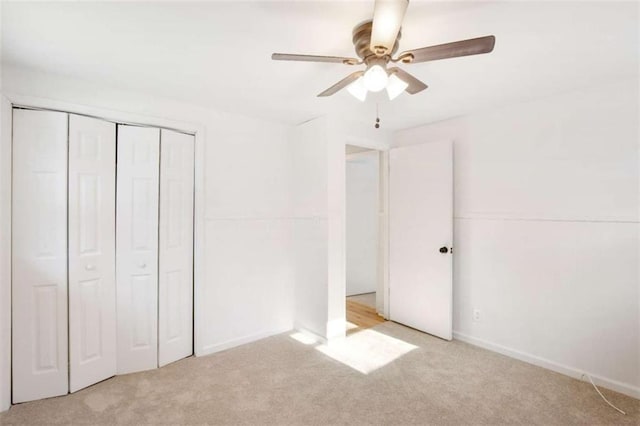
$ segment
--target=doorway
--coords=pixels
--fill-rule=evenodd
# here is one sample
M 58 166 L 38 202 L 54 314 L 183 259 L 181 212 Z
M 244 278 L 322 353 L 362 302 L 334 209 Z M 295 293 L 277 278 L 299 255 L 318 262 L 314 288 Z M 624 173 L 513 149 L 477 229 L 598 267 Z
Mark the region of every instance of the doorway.
M 345 151 L 346 245 L 345 257 L 346 293 L 346 311 L 347 335 L 379 324 L 385 321 L 383 314 L 384 298 L 381 263 L 383 257 L 381 239 L 381 214 L 384 210 L 382 193 L 381 152 L 377 150 L 350 145 L 345 145 Z
M 453 145 L 451 141 L 443 140 L 397 147 L 384 151 L 347 145 L 345 151 L 345 279 L 347 334 L 375 326 L 385 320 L 391 320 L 447 340 L 452 340 L 453 276 Z

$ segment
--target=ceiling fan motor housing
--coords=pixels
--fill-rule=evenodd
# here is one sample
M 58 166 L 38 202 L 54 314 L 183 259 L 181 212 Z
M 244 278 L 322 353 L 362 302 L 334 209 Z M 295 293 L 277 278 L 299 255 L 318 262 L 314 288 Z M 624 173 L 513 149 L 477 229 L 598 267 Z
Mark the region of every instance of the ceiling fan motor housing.
M 378 53 L 374 52 L 370 49 L 372 26 L 372 20 L 368 20 L 359 24 L 354 28 L 352 33 L 353 37 L 352 39 L 357 56 L 361 58 L 364 63 L 368 65 L 373 60 L 383 59 L 385 63 L 388 63 L 392 56 L 397 52 L 399 45 L 399 41 L 401 38 L 401 30 L 398 34 L 393 47 L 391 51 L 382 53 L 382 51 Z

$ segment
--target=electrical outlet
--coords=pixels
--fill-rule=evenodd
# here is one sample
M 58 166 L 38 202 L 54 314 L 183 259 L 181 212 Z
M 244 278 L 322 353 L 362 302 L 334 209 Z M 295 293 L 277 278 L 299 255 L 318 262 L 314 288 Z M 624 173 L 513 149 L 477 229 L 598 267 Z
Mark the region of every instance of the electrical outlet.
M 474 309 L 473 312 L 473 321 L 477 322 L 481 321 L 481 311 L 478 309 Z

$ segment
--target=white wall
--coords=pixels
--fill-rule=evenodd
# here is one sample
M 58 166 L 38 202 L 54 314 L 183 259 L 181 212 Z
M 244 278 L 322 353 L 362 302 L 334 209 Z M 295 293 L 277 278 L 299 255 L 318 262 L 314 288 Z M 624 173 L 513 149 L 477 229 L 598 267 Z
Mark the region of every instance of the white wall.
M 11 378 L 11 361 L 10 357 L 11 345 L 11 244 L 11 148 L 10 140 L 11 136 L 11 111 L 10 104 L 0 92 L 0 355 L 0 404 L 0 411 L 8 410 L 11 399 L 11 392 L 10 388 Z
M 206 325 L 202 327 L 205 353 L 288 330 L 293 327 L 293 258 L 290 235 L 291 226 L 290 173 L 288 126 L 236 116 L 226 116 L 223 122 L 207 123 L 206 172 L 206 213 L 205 236 L 206 294 L 204 308 Z
M 10 251 L 11 233 L 10 211 L 11 207 L 10 187 L 11 171 L 11 144 L 5 143 L 11 136 L 10 126 L 11 122 L 10 110 L 8 102 L 3 95 L 2 52 L 0 48 L 0 412 L 9 409 L 11 398 L 11 362 L 9 354 L 11 349 L 11 306 L 10 289 L 11 271 L 10 267 L 11 259 Z M 2 2 L 0 2 L 0 23 L 2 15 Z M 2 46 L 1 34 L 0 30 L 0 46 Z
M 10 267 L 11 259 L 10 251 L 11 233 L 10 211 L 11 207 L 10 189 L 11 169 L 11 145 L 6 143 L 11 136 L 10 130 L 11 118 L 9 104 L 3 95 L 2 48 L 2 31 L 0 31 L 0 412 L 9 409 L 11 398 L 11 361 L 10 357 L 11 343 L 11 304 L 10 289 L 11 271 Z M 0 2 L 0 23 L 2 20 L 2 2 Z
M 328 154 L 327 145 L 328 134 L 327 119 L 323 117 L 302 124 L 294 128 L 291 133 L 291 157 L 293 174 L 292 187 L 292 199 L 295 222 L 292 230 L 295 250 L 295 268 L 294 309 L 295 327 L 309 331 L 321 337 L 326 337 L 327 331 L 328 307 L 327 309 L 328 255 L 327 192 L 328 180 L 327 158 Z
M 638 82 L 626 81 L 498 109 L 399 132 L 394 136 L 396 146 L 448 139 L 454 140 L 455 195 L 454 328 L 456 337 L 578 377 L 582 371 L 592 374 L 606 386 L 640 398 L 640 322 L 639 231 Z M 471 317 L 474 309 L 481 310 L 481 320 L 475 323 Z
M 369 151 L 346 155 L 346 292 L 347 296 L 366 293 L 376 292 L 378 281 L 377 273 L 378 267 L 378 218 L 379 202 L 378 151 Z
M 196 302 L 196 354 L 201 355 L 291 329 L 293 325 L 293 258 L 291 240 L 290 149 L 287 137 L 288 127 L 274 123 L 206 109 L 196 106 L 140 93 L 103 87 L 96 84 L 4 66 L 4 92 L 11 98 L 18 98 L 27 103 L 32 99 L 101 115 L 108 118 L 127 116 L 133 121 L 154 124 L 161 123 L 179 128 L 197 129 L 197 165 L 200 161 L 200 175 L 196 177 L 196 272 L 199 276 L 200 296 Z M 3 291 L 8 285 L 3 281 Z

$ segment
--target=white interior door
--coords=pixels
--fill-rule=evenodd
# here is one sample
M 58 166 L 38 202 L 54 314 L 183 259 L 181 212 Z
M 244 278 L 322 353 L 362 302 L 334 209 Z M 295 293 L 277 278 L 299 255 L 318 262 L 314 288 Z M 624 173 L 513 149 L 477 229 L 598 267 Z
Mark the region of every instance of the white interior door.
M 69 277 L 69 356 L 70 368 L 69 381 L 70 391 L 74 392 L 112 376 L 116 374 L 116 302 L 115 279 L 115 185 L 116 125 L 102 120 L 74 115 L 69 115 L 69 187 L 68 191 L 69 207 L 68 213 Z
M 67 132 L 68 118 L 66 113 L 14 109 L 13 114 L 12 247 L 12 361 L 13 402 L 17 403 L 68 394 L 67 283 Z
M 157 368 L 158 364 L 158 226 L 159 152 L 160 130 L 155 128 L 118 125 L 117 162 L 116 253 L 117 305 L 117 372 L 121 374 Z
M 194 136 L 162 129 L 161 135 L 160 193 L 159 282 L 159 364 L 161 366 L 191 355 L 193 346 L 193 215 L 194 173 Z
M 449 140 L 397 148 L 390 150 L 389 229 L 390 244 L 389 261 L 390 301 L 390 319 L 447 340 L 452 340 L 452 257 L 451 253 L 453 238 L 453 167 L 452 144 Z

